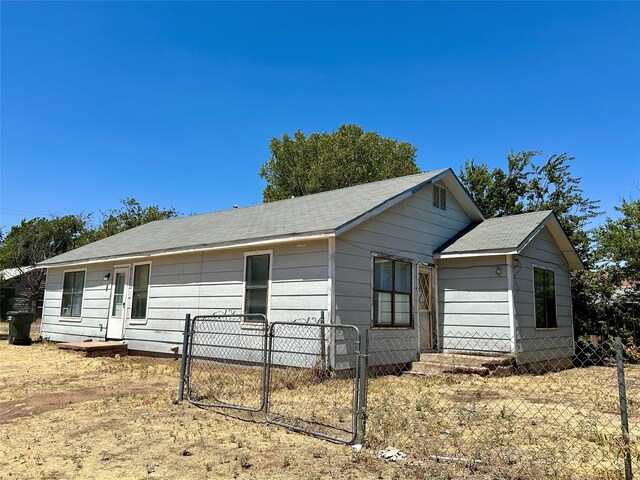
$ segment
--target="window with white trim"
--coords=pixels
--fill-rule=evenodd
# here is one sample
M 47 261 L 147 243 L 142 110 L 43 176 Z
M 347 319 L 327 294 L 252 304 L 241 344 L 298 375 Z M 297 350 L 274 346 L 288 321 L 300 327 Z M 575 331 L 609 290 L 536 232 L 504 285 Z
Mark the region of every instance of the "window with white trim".
M 447 192 L 446 188 L 438 185 L 433 185 L 433 205 L 434 207 L 442 210 L 446 210 L 447 200 Z
M 60 315 L 63 317 L 81 317 L 83 294 L 85 279 L 85 271 L 64 272 L 62 302 Z
M 534 282 L 535 320 L 536 328 L 540 329 L 551 328 L 557 328 L 556 302 L 555 283 L 554 271 L 535 267 L 533 269 Z
M 412 266 L 411 262 L 382 257 L 374 257 L 373 305 L 373 325 L 377 327 L 412 327 Z
M 267 316 L 269 293 L 270 268 L 271 256 L 268 252 L 264 254 L 249 255 L 245 257 L 245 291 L 244 314 L 261 314 Z
M 134 265 L 131 313 L 131 319 L 145 319 L 147 311 L 150 264 Z

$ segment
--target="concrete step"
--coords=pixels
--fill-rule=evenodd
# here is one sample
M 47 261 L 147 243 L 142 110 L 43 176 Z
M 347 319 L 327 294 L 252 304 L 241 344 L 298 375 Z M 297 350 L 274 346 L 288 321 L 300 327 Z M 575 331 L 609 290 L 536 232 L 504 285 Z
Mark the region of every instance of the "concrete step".
M 114 356 L 117 354 L 121 356 L 125 356 L 128 355 L 128 348 L 127 344 L 121 341 L 93 341 L 89 342 L 81 342 L 59 343 L 56 347 L 60 349 L 75 351 L 82 353 L 86 357 Z
M 435 352 L 421 354 L 419 362 L 414 362 L 411 369 L 408 373 L 416 375 L 440 375 L 445 373 L 456 374 L 470 374 L 482 376 L 505 376 L 512 375 L 515 371 L 515 362 L 513 357 L 508 355 L 494 356 L 471 355 L 456 353 L 439 353 Z
M 488 376 L 490 373 L 490 369 L 485 367 L 470 366 L 462 365 L 454 365 L 440 364 L 421 362 L 414 362 L 411 369 L 408 373 L 419 375 L 436 375 L 445 373 L 458 374 L 473 374 L 483 376 Z

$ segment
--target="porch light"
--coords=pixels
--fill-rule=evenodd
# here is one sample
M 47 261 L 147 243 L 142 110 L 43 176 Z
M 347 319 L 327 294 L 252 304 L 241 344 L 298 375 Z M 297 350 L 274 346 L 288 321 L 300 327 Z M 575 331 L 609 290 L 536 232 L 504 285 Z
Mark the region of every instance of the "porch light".
M 103 281 L 107 281 L 109 280 L 111 275 L 110 273 L 106 273 L 103 277 Z

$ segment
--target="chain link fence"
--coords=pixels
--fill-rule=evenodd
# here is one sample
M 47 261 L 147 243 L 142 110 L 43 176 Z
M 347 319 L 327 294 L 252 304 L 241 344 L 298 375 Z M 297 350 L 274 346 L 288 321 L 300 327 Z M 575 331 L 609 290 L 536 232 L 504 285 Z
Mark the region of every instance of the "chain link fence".
M 243 315 L 199 317 L 186 322 L 182 380 L 189 402 L 223 411 L 233 410 L 255 412 L 254 418 L 331 440 L 346 443 L 362 442 L 375 451 L 393 447 L 407 454 L 413 465 L 428 471 L 436 466 L 451 478 L 476 477 L 501 478 L 629 478 L 640 466 L 640 451 L 637 434 L 640 424 L 640 356 L 637 346 L 621 339 L 590 337 L 574 341 L 572 337 L 550 336 L 548 332 L 529 339 L 446 331 L 430 343 L 439 349 L 422 353 L 414 330 L 368 329 L 314 322 L 286 322 L 248 321 Z
M 630 345 L 619 344 L 620 360 L 626 359 L 624 370 L 617 365 L 615 341 L 593 337 L 576 342 L 570 337 L 543 337 L 526 341 L 509 337 L 449 332 L 433 343 L 442 346 L 441 350 L 416 354 L 416 339 L 387 331 L 371 330 L 369 337 L 368 393 L 366 443 L 373 448 L 384 448 L 391 445 L 413 458 L 448 464 L 459 476 L 462 472 L 496 475 L 500 478 L 621 478 L 626 470 L 637 470 L 640 459 L 636 433 L 640 425 L 640 366 L 629 363 L 638 359 L 637 349 Z M 622 428 L 620 387 L 626 387 L 627 410 L 630 426 Z M 412 355 L 414 362 L 398 362 Z M 514 343 L 517 347 L 516 354 L 510 352 Z M 623 370 L 626 380 L 618 377 Z
M 357 429 L 358 385 L 359 330 L 351 326 L 275 322 L 270 325 L 269 337 L 268 386 L 268 401 L 266 416 L 268 422 L 331 440 L 347 443 L 356 441 Z M 333 364 L 340 368 L 331 368 Z

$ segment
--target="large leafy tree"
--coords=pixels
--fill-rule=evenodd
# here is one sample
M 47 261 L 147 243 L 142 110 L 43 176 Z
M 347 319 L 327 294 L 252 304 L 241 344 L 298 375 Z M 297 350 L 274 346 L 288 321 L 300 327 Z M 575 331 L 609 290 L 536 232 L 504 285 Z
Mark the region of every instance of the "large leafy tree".
M 72 249 L 79 245 L 79 240 L 86 227 L 86 217 L 82 215 L 69 215 L 60 217 L 46 218 L 40 217 L 29 220 L 22 220 L 20 224 L 13 226 L 0 245 L 0 267 L 5 268 L 17 268 L 23 276 L 27 290 L 30 311 L 35 311 L 37 300 L 45 274 L 44 269 L 26 269 L 44 260 Z
M 273 138 L 270 145 L 271 157 L 261 168 L 259 175 L 268 182 L 263 194 L 264 201 L 268 202 L 351 186 L 420 172 L 415 160 L 416 148 L 409 143 L 383 137 L 375 132 L 366 132 L 358 125 L 343 125 L 335 132 L 312 133 L 307 136 L 300 130 L 296 131 L 292 137 L 285 133 L 281 139 Z
M 142 207 L 134 197 L 121 200 L 122 207 L 101 213 L 101 220 L 98 226 L 93 229 L 86 230 L 81 239 L 81 243 L 85 244 L 105 238 L 130 229 L 153 221 L 171 218 L 178 216 L 180 214 L 173 208 L 163 208 L 157 205 Z

